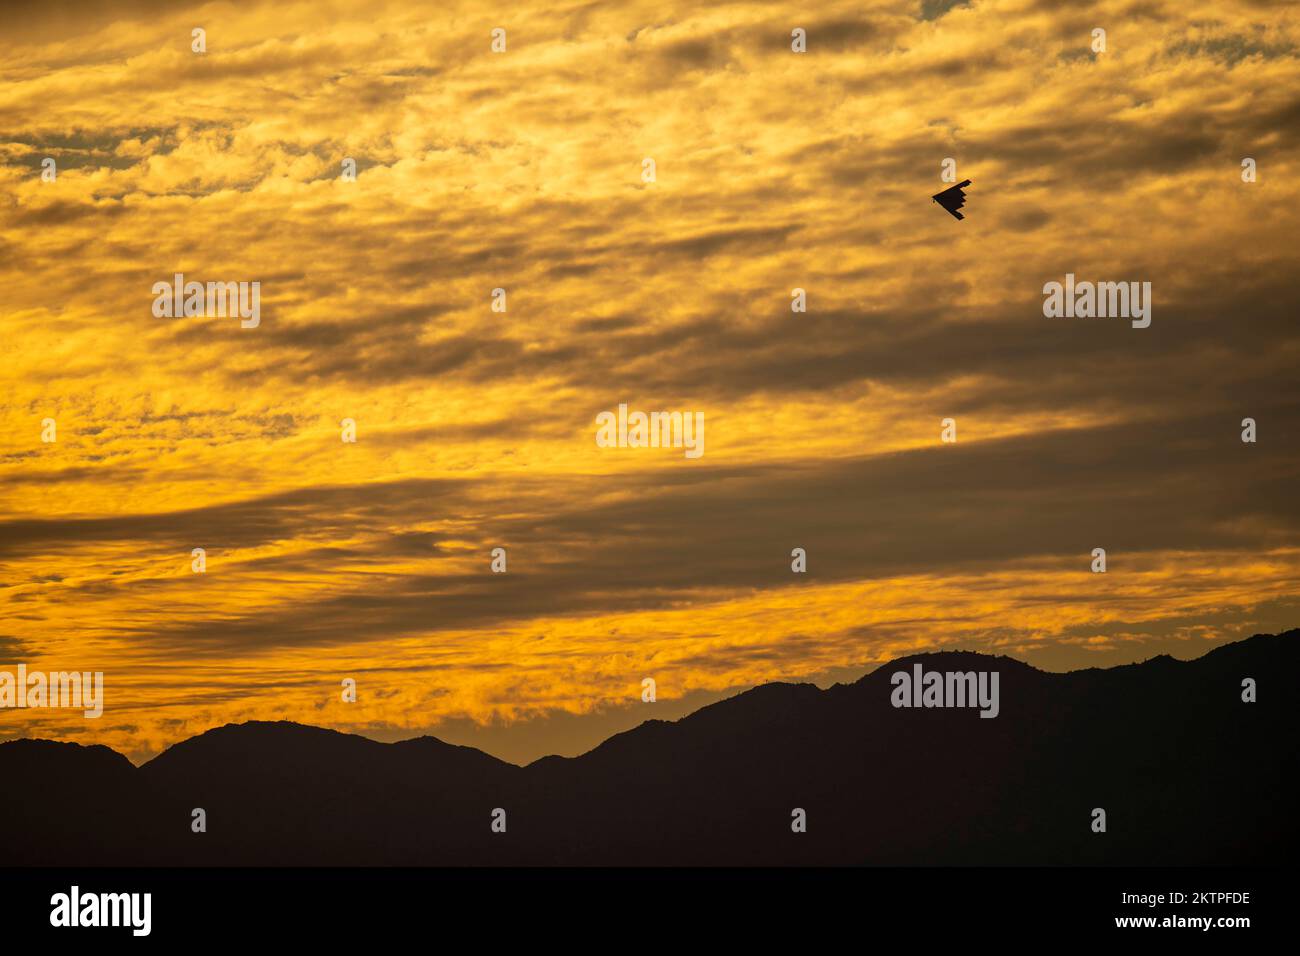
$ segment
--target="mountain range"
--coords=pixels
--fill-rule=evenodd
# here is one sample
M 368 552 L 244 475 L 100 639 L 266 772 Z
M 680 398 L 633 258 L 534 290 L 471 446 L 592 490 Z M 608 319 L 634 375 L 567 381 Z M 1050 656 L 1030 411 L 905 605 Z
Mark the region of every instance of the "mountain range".
M 1296 847 L 1296 695 L 1300 629 L 1226 644 L 1188 662 L 1162 656 L 1127 666 L 1049 674 L 1007 657 L 956 651 L 913 655 L 879 667 L 856 682 L 821 689 L 809 684 L 766 684 L 671 722 L 649 720 L 576 758 L 546 757 L 522 767 L 426 736 L 393 744 L 294 723 L 253 721 L 219 727 L 175 745 L 140 767 L 106 747 L 21 738 L 0 745 L 0 865 L 847 865 L 1170 865 L 1291 863 Z M 917 664 L 932 672 L 998 672 L 1001 710 L 990 720 L 971 707 L 894 707 L 891 675 Z M 206 812 L 206 833 L 191 830 L 193 808 Z M 1256 681 L 1257 701 L 1243 701 L 1245 679 Z M 796 809 L 804 812 L 806 832 L 792 828 Z M 1096 832 L 1096 809 L 1105 810 L 1105 832 Z

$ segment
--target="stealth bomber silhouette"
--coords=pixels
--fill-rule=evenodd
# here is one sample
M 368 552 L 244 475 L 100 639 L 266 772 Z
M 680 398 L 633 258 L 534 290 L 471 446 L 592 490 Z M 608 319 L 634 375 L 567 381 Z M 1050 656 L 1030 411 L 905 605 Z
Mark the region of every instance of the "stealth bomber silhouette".
M 965 204 L 965 195 L 963 188 L 971 185 L 971 180 L 968 179 L 933 196 L 932 200 L 938 203 L 949 212 L 958 220 L 965 218 L 958 210 Z

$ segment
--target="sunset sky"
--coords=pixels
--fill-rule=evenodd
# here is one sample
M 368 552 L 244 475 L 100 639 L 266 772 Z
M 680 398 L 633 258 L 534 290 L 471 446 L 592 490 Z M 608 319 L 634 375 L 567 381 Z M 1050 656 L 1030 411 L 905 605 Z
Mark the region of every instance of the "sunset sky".
M 1221 642 L 1300 625 L 1300 296 L 1300 15 L 1293 4 L 1221 0 L 731 3 L 405 2 L 201 3 L 139 1 L 6 6 L 0 68 L 0 669 L 104 671 L 106 712 L 0 711 L 0 739 L 32 735 L 110 745 L 139 762 L 177 741 L 230 721 L 282 718 L 391 740 L 428 733 L 518 762 L 581 751 L 649 717 L 672 718 L 763 681 L 845 681 L 905 652 L 954 647 L 1011 655 L 1051 671 L 1201 654 Z M 704 412 L 706 452 L 596 447 L 596 416 L 624 402 L 636 410 Z M 260 281 L 261 326 L 245 330 L 237 317 L 154 317 L 152 286 L 179 273 L 198 281 Z M 1152 321 L 1043 317 L 1044 282 L 1082 279 L 1152 282 Z M 946 157 L 971 184 L 960 223 L 931 201 Z M 490 572 L 494 547 L 508 551 L 508 573 Z M 807 549 L 808 573 L 791 573 L 794 547 Z M 1257 420 L 1258 442 L 1241 442 L 1242 418 Z M 1107 549 L 1107 574 L 1090 572 L 1095 547 Z M 939 441 L 944 417 L 956 419 L 957 443 Z M 807 53 L 791 52 L 792 29 L 807 30 Z M 808 312 L 791 312 L 792 289 L 806 289 Z M 641 703 L 644 677 L 657 681 L 658 702 Z M 1258 182 L 1241 181 L 1244 157 L 1257 160 Z M 190 570 L 195 547 L 207 549 L 207 573 Z M 507 312 L 492 311 L 492 289 L 507 289 Z M 357 443 L 341 441 L 342 419 L 356 420 Z M 340 700 L 346 677 L 357 680 L 357 703 Z M 191 52 L 193 28 L 206 30 L 206 53 Z

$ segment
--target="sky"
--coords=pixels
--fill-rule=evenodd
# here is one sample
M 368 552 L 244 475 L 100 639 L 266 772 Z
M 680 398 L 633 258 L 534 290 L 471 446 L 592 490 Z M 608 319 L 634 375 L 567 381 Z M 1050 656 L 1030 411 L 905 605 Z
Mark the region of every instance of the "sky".
M 105 714 L 92 721 L 71 710 L 0 710 L 0 739 L 31 736 L 109 745 L 137 761 L 228 721 L 285 719 L 393 740 L 428 733 L 521 763 L 549 753 L 576 754 L 650 717 L 670 719 L 765 681 L 843 682 L 916 650 L 966 649 L 1013 656 L 1049 671 L 1199 655 L 1224 642 L 1300 625 L 1300 387 L 1296 281 L 1300 244 L 1300 15 L 1293 4 L 1220 0 L 735 3 L 194 3 L 138 1 L 8 4 L 0 50 L 0 669 L 103 671 Z M 704 414 L 704 453 L 597 445 L 597 416 L 619 407 Z M 1081 280 L 1151 282 L 1151 320 L 1044 316 L 1044 283 Z M 259 282 L 260 318 L 155 315 L 155 282 Z M 971 182 L 960 222 L 933 203 L 947 158 Z

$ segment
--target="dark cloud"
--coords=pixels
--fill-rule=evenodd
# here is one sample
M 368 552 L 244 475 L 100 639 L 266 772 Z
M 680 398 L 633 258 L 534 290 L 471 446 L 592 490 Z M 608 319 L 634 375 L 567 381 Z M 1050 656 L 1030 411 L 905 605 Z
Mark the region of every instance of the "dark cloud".
M 945 14 L 956 7 L 969 6 L 969 0 L 920 0 L 920 18 L 927 21 L 939 19 Z
M 0 661 L 7 662 L 21 660 L 27 652 L 25 643 L 16 637 L 9 635 L 0 634 Z
M 449 479 L 400 481 L 386 484 L 378 495 L 370 485 L 303 488 L 244 501 L 162 513 L 82 518 L 17 519 L 0 522 L 0 556 L 47 554 L 71 551 L 82 545 L 109 542 L 133 542 L 156 550 L 162 545 L 174 546 L 185 555 L 197 541 L 212 549 L 251 547 L 289 538 L 347 534 L 370 521 L 385 520 L 382 516 L 410 518 L 424 508 L 437 507 L 465 483 Z M 369 518 L 361 519 L 358 508 Z
M 383 531 L 385 527 L 475 512 L 481 573 L 373 573 L 362 586 L 341 586 L 326 597 L 221 619 L 179 621 L 137 635 L 161 646 L 233 650 L 364 641 L 431 631 L 485 628 L 541 617 L 670 608 L 707 581 L 711 588 L 790 588 L 789 549 L 806 547 L 815 583 L 1003 569 L 1024 558 L 1075 568 L 1086 582 L 1091 548 L 1106 547 L 1112 573 L 1120 575 L 1145 553 L 1247 554 L 1294 543 L 1300 530 L 1300 511 L 1294 499 L 1298 468 L 1284 443 L 1243 445 L 1233 420 L 1191 419 L 1170 423 L 1062 430 L 1004 440 L 947 446 L 833 464 L 697 468 L 600 480 L 602 503 L 594 502 L 591 478 L 512 481 L 512 496 L 528 517 L 492 516 L 468 486 L 426 481 L 310 490 L 186 513 L 76 522 L 9 522 L 0 528 L 9 553 L 116 538 L 157 546 L 162 540 L 207 541 L 214 547 L 246 547 L 290 536 L 366 538 L 364 548 L 315 552 L 259 565 L 331 576 L 361 560 L 446 557 L 435 533 Z M 508 575 L 490 574 L 486 559 L 492 546 L 507 547 L 512 567 Z
M 97 202 L 78 202 L 63 200 L 55 200 L 44 205 L 18 208 L 13 211 L 13 224 L 19 227 L 37 228 L 75 224 L 91 224 L 107 222 L 124 215 L 127 209 L 120 203 L 111 201 Z

